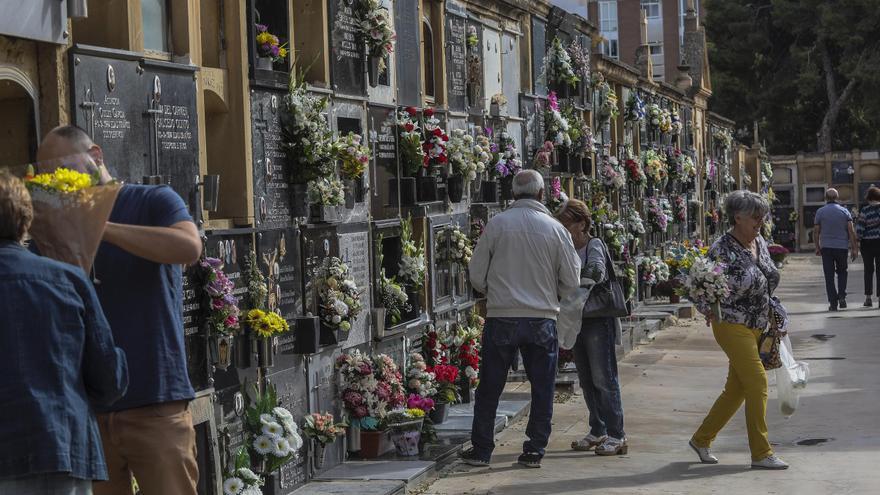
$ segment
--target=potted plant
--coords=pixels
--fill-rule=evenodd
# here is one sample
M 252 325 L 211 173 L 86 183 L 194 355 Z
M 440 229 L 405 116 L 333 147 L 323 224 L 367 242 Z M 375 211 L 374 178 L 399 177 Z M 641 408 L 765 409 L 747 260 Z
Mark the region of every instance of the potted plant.
M 262 495 L 261 487 L 264 485 L 264 479 L 255 473 L 250 469 L 251 463 L 247 448 L 241 447 L 235 455 L 234 463 L 232 469 L 224 472 L 223 481 L 223 489 L 224 493 L 233 493 L 243 495 Z
M 408 298 L 410 313 L 406 315 L 408 321 L 418 318 L 421 313 L 421 290 L 424 284 L 426 271 L 426 259 L 424 241 L 420 239 L 417 243 L 413 238 L 412 216 L 408 216 L 406 220 L 401 222 L 401 257 L 398 269 L 398 277 L 404 287 Z
M 336 367 L 341 377 L 342 400 L 348 419 L 348 425 L 359 432 L 360 454 L 361 458 L 374 458 L 383 454 L 388 448 L 387 440 L 388 432 L 386 418 L 389 410 L 400 407 L 404 404 L 405 398 L 401 375 L 394 361 L 387 355 L 368 356 L 356 349 L 350 353 L 343 354 L 337 358 Z
M 256 68 L 262 70 L 273 70 L 273 64 L 281 62 L 286 58 L 288 54 L 287 43 L 281 44 L 279 37 L 273 34 L 268 31 L 268 26 L 258 23 L 255 24 L 257 49 L 258 57 L 256 63 Z
M 246 322 L 250 327 L 257 342 L 255 346 L 258 350 L 260 366 L 268 368 L 274 366 L 274 352 L 272 344 L 275 337 L 289 331 L 289 325 L 287 321 L 277 313 L 272 311 L 265 311 L 261 309 L 252 309 L 247 313 Z
M 334 153 L 340 164 L 340 175 L 346 186 L 346 208 L 352 208 L 355 202 L 363 202 L 365 194 L 363 180 L 365 171 L 370 159 L 370 150 L 363 142 L 362 135 L 350 133 L 334 142 Z
M 245 415 L 245 429 L 248 440 L 250 458 L 259 466 L 258 470 L 267 477 L 283 465 L 299 456 L 299 451 L 303 445 L 303 441 L 299 433 L 299 429 L 290 412 L 285 408 L 279 406 L 275 387 L 268 384 L 262 394 L 255 384 L 253 403 L 247 404 Z M 250 397 L 245 393 L 245 400 L 250 402 Z
M 393 29 L 389 11 L 382 4 L 381 0 L 360 0 L 356 3 L 355 14 L 356 20 L 355 24 L 360 40 L 365 44 L 368 61 L 368 78 L 370 86 L 374 87 L 378 86 L 378 76 L 387 69 L 385 60 L 393 53 L 393 45 L 396 35 Z
M 328 412 L 324 414 L 314 413 L 305 416 L 304 420 L 303 433 L 313 442 L 313 465 L 316 470 L 322 469 L 325 463 L 326 457 L 326 446 L 335 442 L 336 438 L 345 434 L 347 425 L 343 423 L 335 423 L 333 414 Z
M 318 301 L 318 315 L 321 320 L 321 345 L 334 345 L 346 339 L 353 321 L 357 319 L 362 308 L 361 293 L 351 275 L 349 267 L 337 257 L 326 257 L 316 273 L 312 283 L 311 289 L 317 291 Z
M 389 185 L 390 196 L 389 205 L 398 206 L 398 191 L 400 196 L 400 206 L 410 206 L 416 203 L 416 175 L 424 167 L 424 153 L 422 145 L 422 133 L 417 121 L 417 110 L 413 107 L 408 107 L 397 113 L 397 124 L 399 147 L 399 170 L 397 164 L 389 172 L 396 177 L 390 180 Z
M 217 368 L 225 371 L 232 362 L 234 346 L 234 336 L 240 331 L 239 318 L 239 300 L 233 293 L 235 287 L 223 271 L 223 263 L 220 259 L 208 257 L 199 261 L 201 285 L 206 303 L 201 306 L 205 309 L 205 323 L 210 337 L 212 358 Z
M 435 375 L 437 392 L 433 398 L 435 403 L 434 409 L 431 413 L 431 419 L 434 424 L 442 424 L 448 418 L 448 407 L 455 404 L 460 401 L 459 388 L 459 370 L 457 366 L 446 364 L 438 364 L 427 369 Z
M 490 99 L 490 115 L 494 117 L 499 117 L 506 114 L 506 110 L 508 101 L 505 95 L 501 93 L 497 93 L 492 95 Z
M 411 456 L 418 455 L 423 421 L 425 417 L 425 413 L 422 409 L 416 408 L 409 408 L 393 411 L 388 415 L 386 420 L 391 432 L 391 438 L 396 450 L 397 454 L 403 456 Z

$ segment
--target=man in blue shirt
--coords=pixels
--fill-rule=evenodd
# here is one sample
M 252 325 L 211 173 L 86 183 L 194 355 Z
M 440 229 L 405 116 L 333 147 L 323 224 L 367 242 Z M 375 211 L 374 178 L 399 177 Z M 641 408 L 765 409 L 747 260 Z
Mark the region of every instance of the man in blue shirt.
M 858 246 L 853 224 L 852 216 L 848 210 L 837 202 L 839 195 L 837 189 L 829 188 L 826 192 L 825 197 L 827 204 L 818 210 L 815 216 L 813 237 L 816 247 L 816 255 L 822 257 L 826 287 L 826 291 L 829 303 L 829 311 L 836 311 L 840 308 L 847 308 L 846 293 L 848 270 L 847 258 L 848 254 L 848 249 L 852 249 L 852 259 L 855 260 L 858 255 Z M 835 287 L 835 273 L 837 277 L 837 283 Z
M 168 186 L 125 185 L 120 191 L 106 227 L 94 265 L 95 289 L 109 321 L 116 343 L 127 353 L 130 376 L 128 392 L 113 406 L 99 409 L 98 417 L 110 478 L 108 482 L 95 483 L 95 495 L 113 495 L 130 492 L 130 478 L 133 473 L 145 494 L 195 495 L 198 478 L 195 437 L 189 403 L 195 396 L 188 377 L 182 318 L 182 265 L 194 263 L 200 257 L 202 246 L 200 237 L 183 200 Z M 102 172 L 104 181 L 111 179 L 103 162 L 102 151 L 83 130 L 73 126 L 64 126 L 52 130 L 41 143 L 37 158 L 41 161 L 88 152 Z
M 21 180 L 0 171 L 0 314 L 0 348 L 5 351 L 0 365 L 0 494 L 53 493 L 67 495 L 91 494 L 91 481 L 107 479 L 107 470 L 93 408 L 110 406 L 125 393 L 128 378 L 125 355 L 114 343 L 111 331 L 92 286 L 80 268 L 31 253 L 20 244 L 34 216 L 30 198 Z

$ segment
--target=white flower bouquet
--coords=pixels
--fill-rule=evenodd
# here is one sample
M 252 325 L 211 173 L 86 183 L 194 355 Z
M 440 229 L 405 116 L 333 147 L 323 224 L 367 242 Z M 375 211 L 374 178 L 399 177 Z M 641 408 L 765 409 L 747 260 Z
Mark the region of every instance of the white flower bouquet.
M 469 134 L 464 130 L 460 129 L 455 129 L 451 131 L 450 139 L 446 145 L 447 156 L 453 171 L 459 173 L 468 181 L 474 180 L 478 174 L 485 170 L 485 164 L 488 159 L 488 155 L 483 151 L 481 146 L 477 145 L 474 137 Z
M 413 231 L 411 215 L 406 220 L 401 222 L 401 258 L 398 269 L 398 277 L 401 283 L 410 286 L 414 291 L 420 290 L 424 283 L 426 270 L 426 261 L 424 241 L 414 242 L 412 234 Z
M 541 76 L 546 83 L 552 85 L 554 84 L 574 86 L 580 79 L 575 73 L 570 56 L 558 38 L 554 37 L 545 58 Z
M 616 190 L 622 188 L 626 183 L 626 178 L 625 173 L 618 160 L 615 156 L 605 155 L 602 158 L 602 162 L 599 171 L 600 178 L 604 186 L 609 187 Z
M 699 256 L 695 258 L 684 279 L 683 291 L 687 297 L 696 303 L 698 307 L 709 305 L 715 317 L 720 317 L 720 302 L 730 296 L 730 292 L 724 264 L 713 261 L 706 257 Z
M 323 206 L 336 206 L 344 204 L 345 200 L 344 185 L 334 174 L 327 177 L 320 177 L 313 180 L 308 183 L 307 190 L 310 203 Z
M 260 460 L 263 474 L 267 475 L 298 456 L 298 451 L 304 445 L 299 429 L 290 412 L 285 407 L 279 407 L 275 388 L 271 385 L 267 385 L 264 393 L 260 393 L 255 385 L 254 389 L 256 398 L 254 403 L 248 406 L 246 413 L 246 430 L 250 437 L 249 446 L 252 456 Z
M 473 253 L 473 248 L 471 240 L 468 237 L 456 224 L 447 229 L 444 235 L 438 236 L 437 243 L 437 253 L 441 259 L 447 260 L 459 265 L 466 269 Z
M 386 316 L 391 325 L 397 325 L 401 320 L 404 312 L 409 311 L 408 296 L 401 286 L 394 278 L 388 278 L 385 274 L 384 268 L 380 272 L 379 289 L 379 295 L 382 305 L 386 311 Z
M 639 259 L 638 266 L 641 272 L 641 279 L 646 285 L 653 286 L 668 280 L 670 275 L 670 271 L 666 262 L 661 258 L 657 256 L 649 256 Z
M 423 356 L 418 353 L 410 353 L 410 363 L 406 373 L 407 383 L 407 389 L 411 392 L 426 398 L 435 396 L 438 392 L 436 380 L 434 373 L 428 370 L 427 364 Z
M 262 491 L 260 487 L 264 486 L 264 479 L 255 473 L 250 468 L 250 457 L 247 452 L 247 448 L 241 447 L 236 456 L 234 467 L 231 471 L 224 473 L 223 484 L 223 491 L 224 495 L 262 495 Z
M 629 232 L 632 236 L 638 236 L 646 233 L 644 223 L 637 209 L 635 208 L 627 208 L 626 225 Z
M 291 169 L 295 171 L 295 182 L 304 183 L 332 172 L 333 162 L 331 158 L 333 147 L 332 133 L 325 114 L 329 101 L 326 97 L 319 97 L 309 92 L 303 77 L 291 75 L 288 95 L 283 98 L 281 119 L 282 129 L 281 147 L 290 162 L 297 165 Z
M 356 284 L 352 278 L 348 266 L 337 257 L 327 257 L 323 262 L 315 277 L 314 285 L 318 292 L 320 302 L 319 307 L 319 315 L 322 323 L 328 327 L 345 331 L 350 330 L 352 321 L 356 320 L 362 308 L 361 294 Z
M 652 103 L 647 106 L 647 111 L 648 115 L 647 122 L 650 126 L 659 130 L 664 133 L 670 132 L 672 128 L 672 118 L 670 112 L 666 109 L 660 107 L 659 105 Z

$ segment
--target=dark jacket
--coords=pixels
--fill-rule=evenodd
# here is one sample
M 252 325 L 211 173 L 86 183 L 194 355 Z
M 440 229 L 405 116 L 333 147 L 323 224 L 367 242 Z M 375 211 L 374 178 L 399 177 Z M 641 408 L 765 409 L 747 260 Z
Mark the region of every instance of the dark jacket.
M 115 346 L 109 326 L 100 306 L 93 287 L 80 268 L 35 255 L 16 243 L 0 240 L 0 348 L 3 352 L 0 366 L 0 479 L 40 473 L 65 472 L 78 479 L 107 479 L 107 472 L 93 406 L 112 404 L 124 394 L 128 381 L 127 365 L 124 353 Z

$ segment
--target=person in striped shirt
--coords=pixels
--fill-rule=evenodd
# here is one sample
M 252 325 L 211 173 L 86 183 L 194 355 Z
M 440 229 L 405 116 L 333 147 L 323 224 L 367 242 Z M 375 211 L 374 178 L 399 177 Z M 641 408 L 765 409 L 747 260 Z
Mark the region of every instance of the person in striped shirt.
M 856 229 L 859 240 L 864 266 L 864 282 L 866 299 L 864 305 L 870 308 L 873 304 L 872 300 L 874 280 L 876 275 L 878 298 L 878 307 L 880 307 L 880 188 L 871 186 L 867 192 L 865 199 L 868 204 L 861 208 L 856 224 Z

